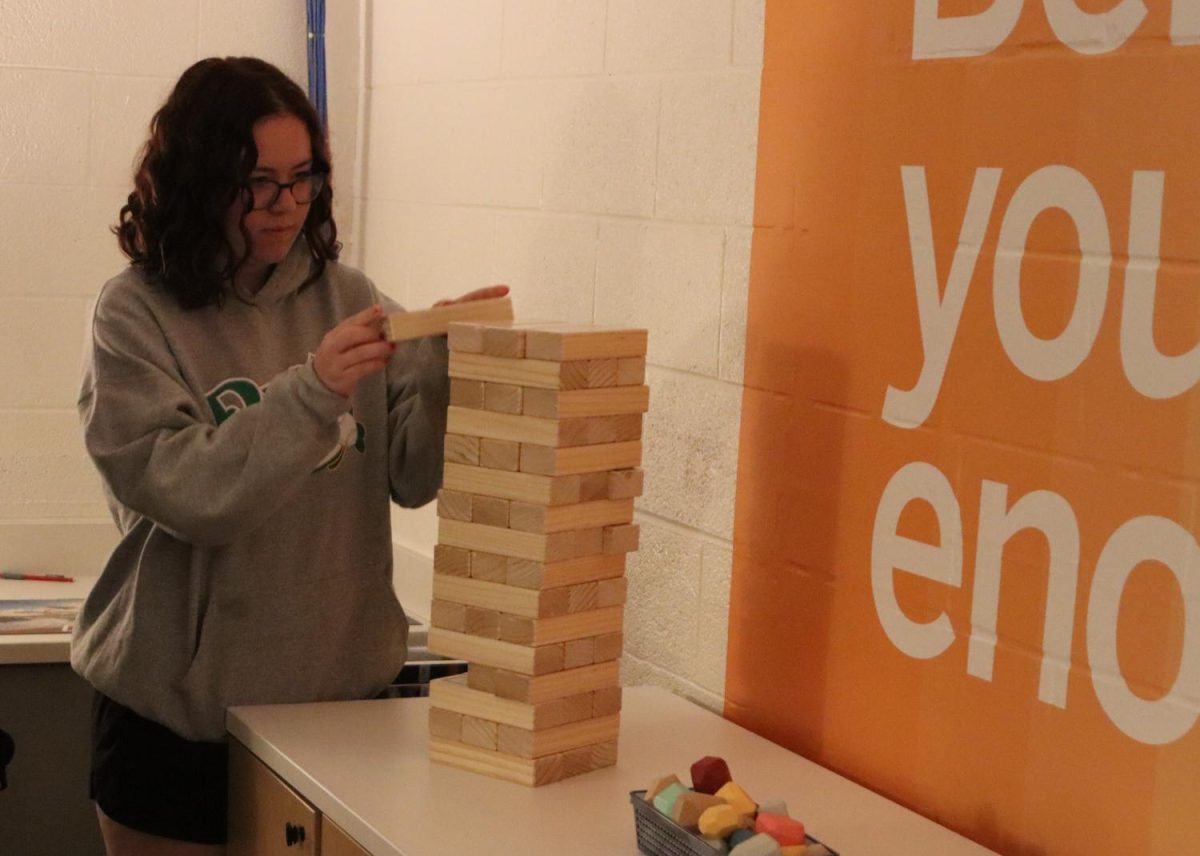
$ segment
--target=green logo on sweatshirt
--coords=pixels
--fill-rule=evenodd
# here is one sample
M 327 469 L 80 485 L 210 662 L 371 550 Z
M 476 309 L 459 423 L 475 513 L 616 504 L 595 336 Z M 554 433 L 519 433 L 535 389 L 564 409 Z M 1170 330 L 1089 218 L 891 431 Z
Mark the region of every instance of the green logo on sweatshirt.
M 216 424 L 220 425 L 238 411 L 259 403 L 267 387 L 259 387 L 252 380 L 245 378 L 232 378 L 222 382 L 206 395 L 206 400 L 214 416 Z M 325 468 L 331 470 L 336 469 L 342 461 L 347 450 L 352 447 L 361 453 L 365 451 L 365 428 L 353 418 L 352 413 L 345 413 L 338 420 L 339 440 L 313 472 Z

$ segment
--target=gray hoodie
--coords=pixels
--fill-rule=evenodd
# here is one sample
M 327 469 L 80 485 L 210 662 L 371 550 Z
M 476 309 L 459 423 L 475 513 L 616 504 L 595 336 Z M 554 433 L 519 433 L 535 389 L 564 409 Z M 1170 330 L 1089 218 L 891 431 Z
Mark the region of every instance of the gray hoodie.
M 122 537 L 81 611 L 72 642 L 71 666 L 102 693 L 191 740 L 221 740 L 228 705 L 363 698 L 376 694 L 396 676 L 406 656 L 407 622 L 393 591 L 388 497 L 409 508 L 429 502 L 440 486 L 448 388 L 445 338 L 400 344 L 385 371 L 362 380 L 350 401 L 327 389 L 315 375 L 308 356 L 336 323 L 376 302 L 399 309 L 355 269 L 330 262 L 321 278 L 300 288 L 310 269 L 306 246 L 300 239 L 250 304 L 231 296 L 223 306 L 186 310 L 131 268 L 105 284 L 96 307 L 79 402 L 86 446 L 100 473 Z

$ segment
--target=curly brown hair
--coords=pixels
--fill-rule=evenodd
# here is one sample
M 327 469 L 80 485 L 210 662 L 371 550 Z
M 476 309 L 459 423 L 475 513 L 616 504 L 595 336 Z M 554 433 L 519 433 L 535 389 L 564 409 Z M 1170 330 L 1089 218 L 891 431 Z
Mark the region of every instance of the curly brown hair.
M 331 164 L 326 133 L 307 95 L 278 68 L 258 58 L 206 58 L 188 67 L 150 123 L 150 133 L 134 176 L 134 186 L 113 229 L 121 249 L 150 282 L 165 288 L 184 309 L 221 303 L 237 269 L 247 259 L 247 251 L 235 252 L 224 232 L 227 213 L 241 193 L 250 210 L 247 181 L 259 158 L 252 131 L 260 119 L 281 114 L 292 114 L 306 125 L 312 142 L 313 171 L 330 174 Z M 319 278 L 328 261 L 337 259 L 341 247 L 332 213 L 332 192 L 328 180 L 310 207 L 302 231 L 314 264 L 305 285 Z M 243 223 L 244 248 L 251 244 Z

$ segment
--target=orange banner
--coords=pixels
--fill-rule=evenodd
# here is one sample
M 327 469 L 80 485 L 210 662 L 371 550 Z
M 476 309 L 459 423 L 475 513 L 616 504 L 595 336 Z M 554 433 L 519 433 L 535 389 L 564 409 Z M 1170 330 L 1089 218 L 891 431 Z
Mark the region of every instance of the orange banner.
M 931 0 L 862 4 L 768 0 L 727 681 L 727 716 L 1005 854 L 1200 853 L 1200 502 L 1200 0 Z

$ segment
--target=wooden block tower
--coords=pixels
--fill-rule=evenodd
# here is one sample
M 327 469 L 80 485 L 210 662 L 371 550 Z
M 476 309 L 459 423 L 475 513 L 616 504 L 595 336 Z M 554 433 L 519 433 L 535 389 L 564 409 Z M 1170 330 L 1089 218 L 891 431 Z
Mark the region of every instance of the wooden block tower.
M 449 326 L 451 395 L 445 451 L 445 475 L 438 501 L 439 528 L 429 640 L 432 652 L 469 661 L 468 674 L 433 681 L 430 688 L 431 757 L 435 761 L 535 786 L 615 764 L 621 700 L 619 674 L 626 581 L 625 555 L 638 547 L 638 526 L 633 524 L 634 498 L 642 493 L 641 432 L 649 392 L 645 382 L 646 331 L 589 327 L 456 323 Z

